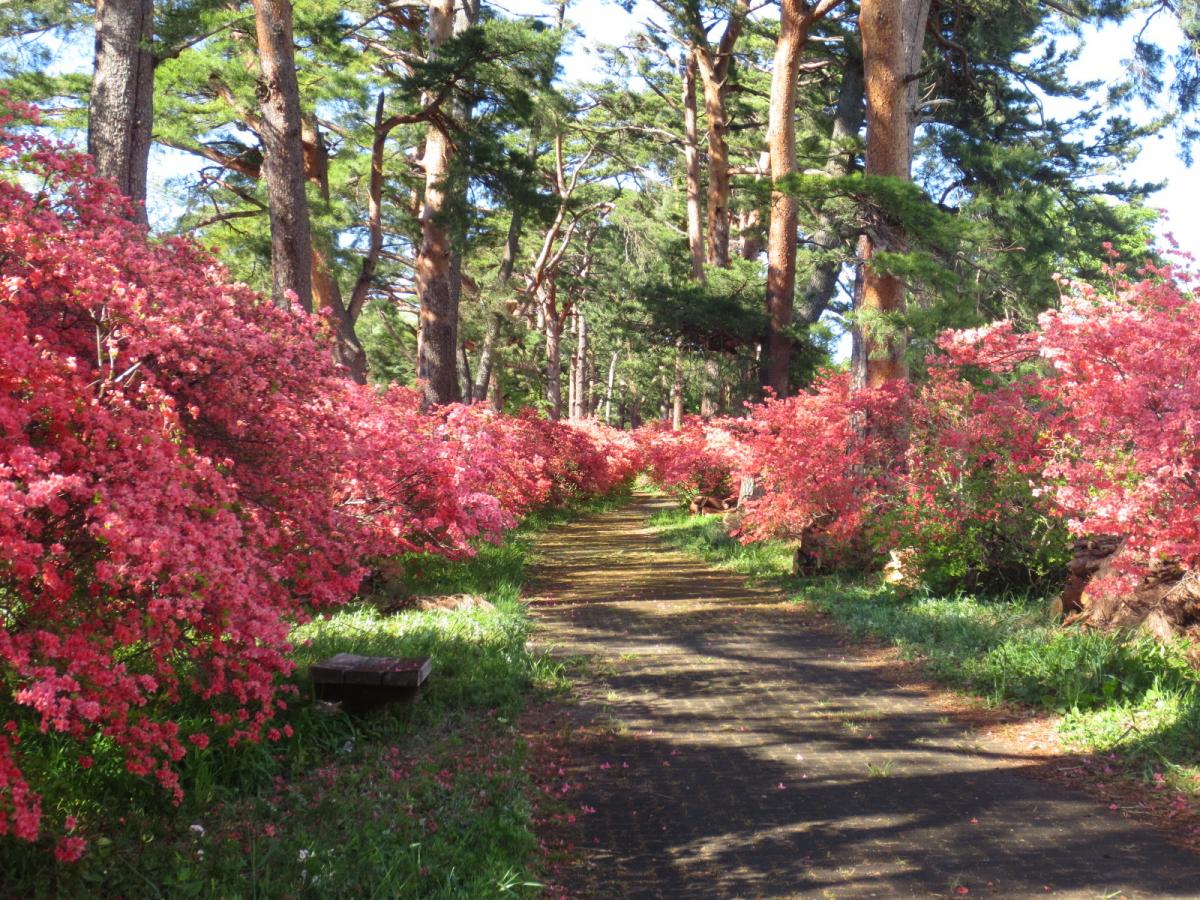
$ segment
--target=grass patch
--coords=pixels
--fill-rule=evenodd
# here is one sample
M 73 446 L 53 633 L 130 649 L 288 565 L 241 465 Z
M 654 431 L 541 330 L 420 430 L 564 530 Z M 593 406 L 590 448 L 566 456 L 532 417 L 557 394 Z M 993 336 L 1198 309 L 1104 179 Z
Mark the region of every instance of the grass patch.
M 797 600 L 808 602 L 832 617 L 854 636 L 880 638 L 896 646 L 905 657 L 919 659 L 931 674 L 944 683 L 996 702 L 1013 701 L 1062 713 L 1061 735 L 1071 748 L 1091 752 L 1115 752 L 1148 777 L 1167 777 L 1175 788 L 1195 793 L 1200 789 L 1200 674 L 1188 664 L 1183 645 L 1165 645 L 1148 638 L 1063 628 L 1048 614 L 1048 604 L 1041 599 L 1018 596 L 987 597 L 966 595 L 898 594 L 876 578 L 861 580 L 833 577 L 798 579 L 790 576 L 790 552 L 781 541 L 746 547 L 726 536 L 718 518 L 690 516 L 685 510 L 667 510 L 651 521 L 669 543 L 719 566 L 777 582 Z
M 514 726 L 531 693 L 564 688 L 562 665 L 526 649 L 530 623 L 519 593 L 537 532 L 578 514 L 618 505 L 620 496 L 530 518 L 501 545 L 485 545 L 469 560 L 405 558 L 401 576 L 374 588 L 376 595 L 294 629 L 297 693 L 277 723 L 293 728 L 293 738 L 238 747 L 214 746 L 188 755 L 181 770 L 186 799 L 177 809 L 158 785 L 126 773 L 115 750 L 99 739 L 83 750 L 96 760 L 87 771 L 77 765 L 81 745 L 55 736 L 30 735 L 23 760 L 45 788 L 46 818 L 53 824 L 75 815 L 90 852 L 75 865 L 54 865 L 50 846 L 0 838 L 0 897 L 420 897 L 439 898 L 529 896 L 538 893 L 538 842 L 533 829 L 535 786 L 523 768 L 528 749 Z M 337 653 L 433 657 L 433 675 L 418 701 L 354 715 L 312 701 L 306 670 L 311 663 Z M 393 595 L 476 594 L 491 604 L 473 609 L 383 612 Z M 205 725 L 203 709 L 176 710 L 185 730 Z

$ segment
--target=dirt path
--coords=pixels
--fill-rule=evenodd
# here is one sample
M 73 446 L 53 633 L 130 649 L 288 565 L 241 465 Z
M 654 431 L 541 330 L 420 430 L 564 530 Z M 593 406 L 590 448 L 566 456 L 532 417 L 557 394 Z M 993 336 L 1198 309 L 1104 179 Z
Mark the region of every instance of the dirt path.
M 583 787 L 575 798 L 585 863 L 571 874 L 570 896 L 623 897 L 959 897 L 1200 897 L 1200 860 L 1085 796 L 1018 774 L 1031 760 L 983 746 L 939 712 L 923 691 L 886 682 L 824 630 L 806 626 L 797 606 L 665 547 L 644 523 L 659 501 L 639 495 L 631 506 L 561 527 L 545 536 L 531 587 L 541 643 L 561 654 L 588 658 L 572 709 L 574 765 L 566 780 Z

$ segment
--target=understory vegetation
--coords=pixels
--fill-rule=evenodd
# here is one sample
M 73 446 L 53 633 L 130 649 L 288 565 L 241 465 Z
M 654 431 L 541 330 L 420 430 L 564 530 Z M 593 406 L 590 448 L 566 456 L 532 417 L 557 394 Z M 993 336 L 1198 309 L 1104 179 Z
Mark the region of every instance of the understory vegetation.
M 1063 628 L 1044 599 L 1035 595 L 898 591 L 874 575 L 856 578 L 845 574 L 798 578 L 791 574 L 792 548 L 781 540 L 744 545 L 728 535 L 719 516 L 692 516 L 684 509 L 659 513 L 651 523 L 675 546 L 721 566 L 777 584 L 795 601 L 807 603 L 829 615 L 853 636 L 883 639 L 944 683 L 995 702 L 1014 701 L 1061 714 L 1060 735 L 1068 748 L 1085 752 L 1115 752 L 1131 770 L 1183 792 L 1200 793 L 1200 675 L 1188 662 L 1185 642 L 1164 643 L 1148 637 L 1080 628 Z
M 217 744 L 188 755 L 180 767 L 184 800 L 176 807 L 157 784 L 125 772 L 119 753 L 106 741 L 93 740 L 84 768 L 77 763 L 78 743 L 52 734 L 25 745 L 24 759 L 57 804 L 71 812 L 70 833 L 87 839 L 90 850 L 74 866 L 48 866 L 52 843 L 0 842 L 4 897 L 139 896 L 149 897 L 528 896 L 539 891 L 539 844 L 533 828 L 539 805 L 552 804 L 527 766 L 527 747 L 517 730 L 517 718 L 533 693 L 559 690 L 566 684 L 559 665 L 526 648 L 530 622 L 519 594 L 534 534 L 556 520 L 621 501 L 621 492 L 565 511 L 535 514 L 500 545 L 483 544 L 471 559 L 407 559 L 402 575 L 375 586 L 364 598 L 294 629 L 296 670 L 288 682 L 299 693 L 275 724 L 291 734 L 276 742 Z M 307 674 L 309 664 L 339 652 L 433 659 L 433 673 L 418 699 L 355 715 L 312 699 Z M 421 610 L 414 605 L 422 595 L 471 595 L 487 602 L 463 608 Z M 204 720 L 207 710 L 177 708 L 180 723 Z

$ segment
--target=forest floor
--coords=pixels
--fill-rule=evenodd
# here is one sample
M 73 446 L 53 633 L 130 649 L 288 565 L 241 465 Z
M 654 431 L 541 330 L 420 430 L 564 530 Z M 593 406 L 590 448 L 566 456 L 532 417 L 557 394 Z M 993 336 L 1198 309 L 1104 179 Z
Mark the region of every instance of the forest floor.
M 576 684 L 570 697 L 526 717 L 533 745 L 557 745 L 563 797 L 575 811 L 558 828 L 576 846 L 571 865 L 557 873 L 562 893 L 571 897 L 1064 897 L 1099 898 L 1200 897 L 1200 858 L 1124 814 L 1123 808 L 1054 782 L 1073 769 L 1073 759 L 1059 754 L 1032 713 L 986 709 L 923 683 L 915 671 L 877 648 L 853 646 L 821 616 L 774 589 L 748 586 L 743 575 L 717 569 L 668 547 L 648 524 L 648 517 L 671 502 L 638 493 L 631 505 L 557 527 L 539 538 L 539 562 L 527 584 L 540 647 L 571 661 Z

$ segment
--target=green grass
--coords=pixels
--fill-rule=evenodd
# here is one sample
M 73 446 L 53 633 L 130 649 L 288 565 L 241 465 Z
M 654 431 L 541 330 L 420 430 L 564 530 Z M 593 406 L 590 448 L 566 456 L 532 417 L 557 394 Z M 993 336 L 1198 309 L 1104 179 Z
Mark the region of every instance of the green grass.
M 880 638 L 896 646 L 906 657 L 918 659 L 939 681 L 996 702 L 1013 701 L 1062 713 L 1061 734 L 1068 746 L 1084 751 L 1113 753 L 1148 776 L 1157 772 L 1169 778 L 1176 788 L 1196 792 L 1200 781 L 1200 674 L 1188 664 L 1184 644 L 1164 645 L 1149 638 L 1064 628 L 1051 618 L 1045 600 L 1018 596 L 988 597 L 896 593 L 875 577 L 856 579 L 842 577 L 794 578 L 790 575 L 791 553 L 782 542 L 744 547 L 726 535 L 718 517 L 691 517 L 684 509 L 659 513 L 652 522 L 670 543 L 720 566 L 777 583 L 798 601 L 807 601 L 833 618 L 854 636 Z
M 294 629 L 297 694 L 277 724 L 293 726 L 293 739 L 194 752 L 183 763 L 184 802 L 175 809 L 161 787 L 123 771 L 119 756 L 101 740 L 86 749 L 97 761 L 87 772 L 76 766 L 80 745 L 52 736 L 31 736 L 24 759 L 46 789 L 46 818 L 57 825 L 68 813 L 77 817 L 90 851 L 77 865 L 54 865 L 50 846 L 0 838 L 0 897 L 476 897 L 531 896 L 539 890 L 532 801 L 538 789 L 522 767 L 528 750 L 516 729 L 517 718 L 533 693 L 565 687 L 561 665 L 526 649 L 530 623 L 519 593 L 536 533 L 556 521 L 621 501 L 614 498 L 531 518 L 500 546 L 485 545 L 469 561 L 405 558 L 402 577 L 373 587 L 376 595 Z M 433 658 L 433 675 L 418 701 L 354 715 L 313 701 L 307 679 L 308 664 L 337 652 Z M 466 610 L 380 612 L 395 595 L 478 594 L 492 605 Z M 205 723 L 202 709 L 176 709 L 185 729 Z

